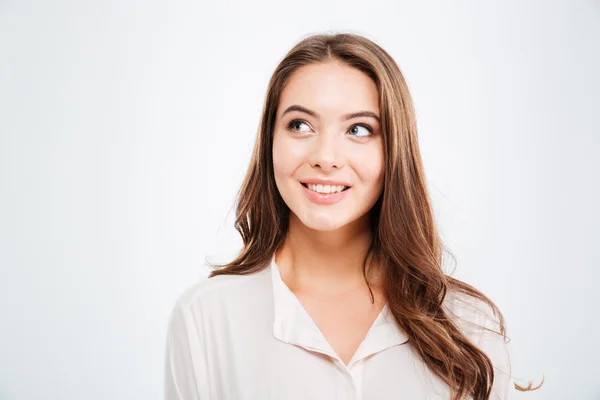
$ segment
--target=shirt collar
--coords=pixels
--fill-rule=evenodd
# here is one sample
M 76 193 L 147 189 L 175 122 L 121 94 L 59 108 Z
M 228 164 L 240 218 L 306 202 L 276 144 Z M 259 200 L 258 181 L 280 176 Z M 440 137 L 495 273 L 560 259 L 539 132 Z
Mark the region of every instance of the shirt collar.
M 326 354 L 341 361 L 333 349 L 295 295 L 282 280 L 279 268 L 275 261 L 275 255 L 273 255 L 270 264 L 274 301 L 274 312 L 273 333 L 275 338 L 285 343 L 299 345 L 309 350 Z M 348 366 L 364 358 L 397 345 L 403 344 L 408 341 L 408 336 L 398 326 L 386 302 L 382 310 L 371 327 L 365 338 L 358 348 Z

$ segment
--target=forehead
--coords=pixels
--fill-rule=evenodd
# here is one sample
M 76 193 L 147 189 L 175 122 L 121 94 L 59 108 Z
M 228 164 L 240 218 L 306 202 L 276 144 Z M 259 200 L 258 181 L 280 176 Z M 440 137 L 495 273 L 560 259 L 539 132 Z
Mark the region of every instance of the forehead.
M 329 115 L 333 117 L 350 112 L 363 111 L 372 111 L 379 114 L 378 93 L 377 87 L 371 78 L 360 70 L 337 61 L 331 61 L 326 63 L 312 64 L 298 68 L 289 78 L 287 83 L 281 94 L 280 101 L 279 114 L 290 105 L 301 105 L 325 116 Z

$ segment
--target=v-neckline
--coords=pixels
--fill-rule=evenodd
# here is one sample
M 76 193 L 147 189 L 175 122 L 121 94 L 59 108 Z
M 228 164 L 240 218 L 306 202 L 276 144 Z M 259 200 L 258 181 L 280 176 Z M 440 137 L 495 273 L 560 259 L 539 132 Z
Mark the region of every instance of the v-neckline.
M 387 301 L 371 325 L 365 336 L 357 348 L 348 364 L 344 363 L 323 334 L 316 323 L 304 307 L 298 298 L 282 280 L 279 267 L 275 261 L 274 254 L 270 264 L 273 287 L 274 303 L 274 315 L 273 334 L 278 340 L 303 347 L 309 350 L 328 355 L 336 360 L 346 368 L 351 368 L 353 364 L 368 356 L 408 341 L 407 335 L 401 331 L 393 319 Z

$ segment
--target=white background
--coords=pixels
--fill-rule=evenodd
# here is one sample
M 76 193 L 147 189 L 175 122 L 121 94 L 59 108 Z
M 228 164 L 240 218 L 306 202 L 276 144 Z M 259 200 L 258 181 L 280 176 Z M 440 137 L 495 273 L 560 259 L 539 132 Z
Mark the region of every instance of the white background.
M 599 216 L 600 1 L 503 1 L 490 2 L 324 1 L 209 3 L 194 1 L 4 1 L 0 2 L 0 399 L 162 399 L 165 328 L 175 298 L 186 288 L 209 273 L 204 261 L 227 262 L 241 243 L 232 225 L 234 199 L 249 160 L 268 79 L 280 59 L 295 42 L 312 33 L 343 31 L 362 34 L 380 44 L 395 58 L 407 79 L 416 105 L 421 148 L 443 240 L 457 259 L 454 275 L 478 287 L 496 302 L 506 318 L 515 377 L 520 381 L 547 379 L 542 391 L 514 395 L 515 399 L 600 399 L 599 369 Z

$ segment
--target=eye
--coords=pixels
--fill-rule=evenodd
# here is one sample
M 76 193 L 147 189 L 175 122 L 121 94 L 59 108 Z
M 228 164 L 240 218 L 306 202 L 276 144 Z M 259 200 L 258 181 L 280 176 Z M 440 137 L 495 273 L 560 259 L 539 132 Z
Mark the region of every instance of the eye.
M 288 129 L 294 132 L 303 132 L 310 131 L 310 128 L 307 129 L 309 130 L 304 130 L 296 129 L 300 126 L 304 125 L 308 128 L 308 124 L 304 121 L 295 119 L 297 120 L 291 120 L 287 127 Z
M 373 134 L 373 130 L 370 126 L 362 124 L 356 124 L 351 127 L 348 131 L 351 135 L 352 136 L 363 137 L 367 137 L 372 135 Z M 359 128 L 362 128 L 364 134 L 360 134 L 361 129 Z M 359 134 L 354 134 L 357 133 Z

